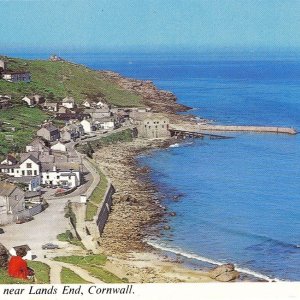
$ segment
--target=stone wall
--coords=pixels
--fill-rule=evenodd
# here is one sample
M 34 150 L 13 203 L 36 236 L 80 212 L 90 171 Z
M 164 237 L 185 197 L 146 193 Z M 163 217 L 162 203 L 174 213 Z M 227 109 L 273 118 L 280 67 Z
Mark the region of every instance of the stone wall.
M 98 216 L 96 222 L 99 232 L 100 236 L 101 235 L 104 229 L 106 223 L 109 216 L 110 211 L 112 204 L 112 196 L 115 192 L 115 189 L 111 183 L 109 183 L 109 185 L 105 195 L 103 201 L 99 207 L 98 209 L 97 216 Z

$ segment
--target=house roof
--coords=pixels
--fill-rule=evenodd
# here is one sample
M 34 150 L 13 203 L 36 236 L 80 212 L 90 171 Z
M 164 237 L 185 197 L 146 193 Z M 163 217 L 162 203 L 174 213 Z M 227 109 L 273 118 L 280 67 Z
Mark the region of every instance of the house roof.
M 27 251 L 30 251 L 32 249 L 27 245 L 18 245 L 20 246 L 16 246 L 12 247 L 17 251 L 19 248 L 23 248 Z
M 39 138 L 35 138 L 30 144 L 27 145 L 29 146 L 33 146 L 40 145 L 45 146 L 45 144 L 43 140 Z
M 49 107 L 58 107 L 59 104 L 56 102 L 47 102 L 47 100 L 44 104 L 44 106 Z
M 134 120 L 143 121 L 147 119 L 153 120 L 154 119 L 168 119 L 167 117 L 162 114 L 158 113 L 144 112 L 146 113 L 137 112 L 133 112 L 135 113 L 131 113 L 130 115 Z
M 60 113 L 56 115 L 56 119 L 61 120 L 81 120 L 85 118 L 85 117 L 89 117 L 90 116 L 89 114 L 81 113 Z
M 48 124 L 50 123 L 43 125 L 41 129 L 43 129 L 43 128 L 49 131 L 49 132 L 53 132 L 58 130 L 59 129 L 52 124 Z
M 42 163 L 42 171 L 44 172 L 49 171 L 53 171 L 53 167 L 56 167 L 57 170 L 61 172 L 66 172 L 72 170 L 78 170 L 80 169 L 80 165 L 78 163 L 62 162 L 56 162 L 54 163 Z
M 29 159 L 36 163 L 37 164 L 41 163 L 40 162 L 37 157 L 36 157 L 29 152 L 29 153 L 24 154 L 24 156 L 22 160 L 21 159 L 20 164 L 24 163 L 25 161 Z
M 62 100 L 62 103 L 75 103 L 75 101 L 73 97 L 68 96 L 66 97 Z
M 12 177 L 8 179 L 10 181 L 8 182 L 15 183 L 24 183 L 28 184 L 32 182 L 31 181 L 37 177 L 39 176 L 23 176 L 21 177 Z
M 0 184 L 0 196 L 2 196 L 6 197 L 10 196 L 13 191 L 17 188 L 17 186 L 11 183 L 1 181 Z
M 0 164 L 0 169 L 14 169 L 19 167 L 19 164 L 11 165 L 4 164 Z
M 18 163 L 17 162 L 17 160 L 13 155 L 9 154 L 6 156 L 6 160 L 12 162 L 14 164 Z
M 102 117 L 100 118 L 94 118 L 94 120 L 100 123 L 108 122 L 112 122 L 116 120 L 115 119 L 114 117 Z
M 41 191 L 26 191 L 25 193 L 25 197 L 26 199 L 36 197 L 41 196 Z

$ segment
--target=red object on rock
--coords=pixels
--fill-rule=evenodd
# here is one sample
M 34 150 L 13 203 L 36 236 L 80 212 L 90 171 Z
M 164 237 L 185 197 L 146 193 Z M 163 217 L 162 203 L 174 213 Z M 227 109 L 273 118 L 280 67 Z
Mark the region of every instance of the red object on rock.
M 28 273 L 27 263 L 26 262 L 22 257 L 18 256 L 12 256 L 9 262 L 8 267 L 8 272 L 9 276 L 17 278 L 26 279 L 27 279 Z

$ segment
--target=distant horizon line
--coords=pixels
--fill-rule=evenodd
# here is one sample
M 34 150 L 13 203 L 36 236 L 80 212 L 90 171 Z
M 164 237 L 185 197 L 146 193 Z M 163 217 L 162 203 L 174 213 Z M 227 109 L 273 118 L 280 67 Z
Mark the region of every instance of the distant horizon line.
M 266 54 L 270 53 L 275 54 L 300 54 L 300 47 L 280 47 L 276 48 L 268 47 L 215 47 L 211 46 L 195 47 L 164 47 L 166 46 L 148 48 L 142 47 L 123 48 L 119 47 L 111 48 L 79 48 L 51 48 L 32 47 L 16 48 L 10 47 L 0 48 L 0 55 L 7 55 L 4 53 L 21 54 L 46 54 L 50 55 L 55 54 L 94 54 L 110 54 L 114 53 L 119 54 L 175 54 L 179 55 L 184 54 L 245 54 L 249 55 L 254 54 Z

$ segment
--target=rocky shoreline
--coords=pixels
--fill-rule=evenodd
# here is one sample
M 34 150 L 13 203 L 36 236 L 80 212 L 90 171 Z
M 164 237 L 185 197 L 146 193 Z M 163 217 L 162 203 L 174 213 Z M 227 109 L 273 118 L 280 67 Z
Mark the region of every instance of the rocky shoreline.
M 157 236 L 160 234 L 156 225 L 162 223 L 166 215 L 166 210 L 161 204 L 157 189 L 151 181 L 148 175 L 149 169 L 139 166 L 136 160 L 137 155 L 159 148 L 166 148 L 175 141 L 171 139 L 163 140 L 148 140 L 136 139 L 131 142 L 114 144 L 98 149 L 94 155 L 94 159 L 105 175 L 110 178 L 116 190 L 113 199 L 113 206 L 107 223 L 101 236 L 100 243 L 100 251 L 108 256 L 110 262 L 107 267 L 108 270 L 122 277 L 126 277 L 132 283 L 151 282 L 209 282 L 214 280 L 210 278 L 208 273 L 201 270 L 193 270 L 186 268 L 176 259 L 171 259 L 162 255 L 162 252 L 156 250 L 145 242 L 145 238 L 149 236 Z
M 97 150 L 94 156 L 95 160 L 103 172 L 111 179 L 116 191 L 113 197 L 113 207 L 101 238 L 102 244 L 105 245 L 104 251 L 110 253 L 127 253 L 131 251 L 141 251 L 150 250 L 151 247 L 144 242 L 144 238 L 149 235 L 158 234 L 154 229 L 153 225 L 161 222 L 165 214 L 165 208 L 161 206 L 157 189 L 147 176 L 148 169 L 139 167 L 136 161 L 136 157 L 140 154 L 155 148 L 166 147 L 170 145 L 171 140 L 146 140 L 137 139 L 128 143 L 116 144 L 110 145 Z
M 173 114 L 179 112 L 184 112 L 190 110 L 191 108 L 181 104 L 177 102 L 177 98 L 176 95 L 169 91 L 161 90 L 154 85 L 152 81 L 146 80 L 148 81 L 134 79 L 121 76 L 120 74 L 115 72 L 109 71 L 101 71 L 102 75 L 107 79 L 115 83 L 124 89 L 135 93 L 141 96 L 143 100 L 144 105 L 151 108 L 151 111 L 156 112 L 162 112 L 169 113 Z

